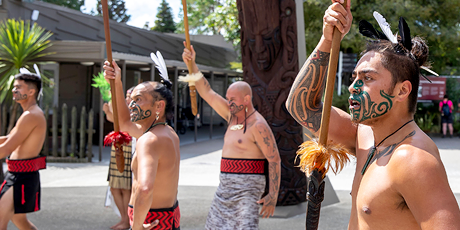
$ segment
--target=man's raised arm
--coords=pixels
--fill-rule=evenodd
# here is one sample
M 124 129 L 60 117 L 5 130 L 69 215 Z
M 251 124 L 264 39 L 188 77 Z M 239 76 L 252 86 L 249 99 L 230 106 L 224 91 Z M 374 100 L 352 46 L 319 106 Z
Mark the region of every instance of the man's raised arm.
M 190 61 L 192 69 L 192 73 L 191 73 L 186 77 L 180 77 L 179 81 L 184 81 L 189 83 L 189 85 L 195 84 L 196 89 L 202 98 L 223 118 L 228 121 L 230 117 L 230 113 L 227 100 L 211 89 L 211 87 L 209 83 L 206 79 L 201 73 L 195 61 L 196 54 L 194 50 L 193 46 L 191 46 L 191 51 L 185 48 L 182 56 L 185 63 Z M 184 44 L 185 47 L 185 41 Z
M 319 132 L 321 124 L 322 109 L 323 105 L 321 101 L 324 91 L 331 47 L 333 30 L 336 26 L 342 34 L 342 38 L 350 29 L 352 21 L 352 17 L 350 9 L 350 2 L 349 0 L 345 9 L 338 0 L 333 0 L 334 3 L 326 10 L 323 20 L 323 36 L 315 49 L 305 63 L 299 72 L 294 82 L 286 103 L 286 107 L 295 120 L 308 129 L 315 135 Z M 329 125 L 329 138 L 343 144 L 351 150 L 354 148 L 357 127 L 352 125 L 349 115 L 345 112 L 339 109 L 333 107 L 331 113 L 331 121 L 334 125 Z
M 119 126 L 120 126 L 120 131 L 124 131 L 129 133 L 129 135 L 138 138 L 143 134 L 143 130 L 141 130 L 139 126 L 138 127 L 135 123 L 131 122 L 129 109 L 126 103 L 121 78 L 121 70 L 114 60 L 112 68 L 107 60 L 104 64 L 104 75 L 107 81 L 114 80 L 116 92 L 117 106 Z

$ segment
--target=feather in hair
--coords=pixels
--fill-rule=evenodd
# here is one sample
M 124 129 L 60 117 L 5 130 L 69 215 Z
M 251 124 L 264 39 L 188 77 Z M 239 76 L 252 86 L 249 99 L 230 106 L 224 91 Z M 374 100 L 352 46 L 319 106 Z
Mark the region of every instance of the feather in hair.
M 390 26 L 386 21 L 386 20 L 382 15 L 375 11 L 374 11 L 373 15 L 374 17 L 377 21 L 384 34 L 385 34 L 389 41 L 393 43 L 398 43 L 397 38 L 397 36 L 392 33 Z
M 374 39 L 384 39 L 386 40 L 387 38 L 383 33 L 375 29 L 369 22 L 365 20 L 361 20 L 359 23 L 359 32 L 364 36 Z
M 421 66 L 420 68 L 438 77 L 440 77 L 438 76 L 440 75 L 435 72 L 424 66 Z
M 150 56 L 151 56 L 151 58 L 154 62 L 156 66 L 157 69 L 159 70 L 160 74 L 161 77 L 166 80 L 170 80 L 169 79 L 167 71 L 167 68 L 164 60 L 160 52 L 158 50 L 156 55 L 152 52 Z
M 401 38 L 402 43 L 403 45 L 407 50 L 411 51 L 412 47 L 411 37 L 410 32 L 410 30 L 406 22 L 403 17 L 400 17 L 400 19 L 398 27 Z
M 40 79 L 42 79 L 41 76 L 40 71 L 37 65 L 38 64 L 34 64 L 34 68 L 36 72 L 36 73 Z M 40 91 L 38 95 L 37 100 L 39 100 L 42 95 L 43 97 L 43 82 L 42 80 L 41 85 Z

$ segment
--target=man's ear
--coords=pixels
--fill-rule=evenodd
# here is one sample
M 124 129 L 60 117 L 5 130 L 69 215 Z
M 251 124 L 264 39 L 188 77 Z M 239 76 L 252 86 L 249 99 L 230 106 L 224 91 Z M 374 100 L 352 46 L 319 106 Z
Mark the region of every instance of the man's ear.
M 157 109 L 162 110 L 165 108 L 166 104 L 164 100 L 160 100 L 156 102 Z
M 244 95 L 244 100 L 245 104 L 249 104 L 251 100 L 251 96 L 250 95 L 246 95 L 245 97 Z
M 37 89 L 33 88 L 34 87 L 29 87 L 28 94 L 27 92 L 28 97 L 32 97 L 33 98 L 34 97 L 36 92 L 37 92 Z
M 405 81 L 401 83 L 397 84 L 398 91 L 396 96 L 396 100 L 403 101 L 407 99 L 412 91 L 412 85 L 410 81 L 408 80 Z

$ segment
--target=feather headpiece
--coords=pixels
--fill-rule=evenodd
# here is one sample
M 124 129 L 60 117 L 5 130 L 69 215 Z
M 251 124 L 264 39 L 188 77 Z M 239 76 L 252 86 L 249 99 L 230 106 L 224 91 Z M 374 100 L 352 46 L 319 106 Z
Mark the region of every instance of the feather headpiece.
M 156 67 L 159 71 L 160 75 L 164 80 L 168 80 L 169 82 L 169 79 L 166 65 L 162 55 L 161 54 L 158 50 L 156 56 L 153 52 L 150 54 L 151 58 L 155 64 Z
M 36 74 L 41 81 L 41 86 L 40 90 L 38 94 L 37 100 L 39 100 L 42 95 L 43 97 L 43 81 L 41 77 L 40 71 L 37 65 L 38 64 L 34 64 L 34 66 L 33 66 L 36 73 Z M 22 73 L 30 74 L 31 72 L 27 69 L 23 67 L 19 69 L 19 72 Z
M 401 41 L 398 42 L 398 38 L 397 33 L 393 36 L 390 26 L 384 17 L 378 12 L 374 11 L 373 15 L 383 32 L 383 33 L 375 29 L 368 21 L 362 20 L 359 23 L 359 32 L 364 36 L 368 37 L 372 39 L 381 40 L 387 40 L 395 44 L 395 51 L 399 53 L 406 53 L 406 51 L 409 55 L 413 55 L 409 52 L 412 50 L 412 39 L 410 34 L 410 30 L 406 22 L 403 17 L 400 17 L 398 28 L 400 33 Z M 420 66 L 420 68 L 431 73 L 436 76 L 440 76 L 437 73 L 424 66 Z M 426 76 L 422 74 L 423 77 L 431 83 L 431 81 Z
M 393 34 L 390 27 L 389 23 L 387 23 L 385 18 L 379 13 L 375 11 L 374 10 L 373 15 L 374 17 L 377 21 L 384 34 L 385 34 L 388 40 L 393 43 L 398 43 L 396 33 L 394 36 Z

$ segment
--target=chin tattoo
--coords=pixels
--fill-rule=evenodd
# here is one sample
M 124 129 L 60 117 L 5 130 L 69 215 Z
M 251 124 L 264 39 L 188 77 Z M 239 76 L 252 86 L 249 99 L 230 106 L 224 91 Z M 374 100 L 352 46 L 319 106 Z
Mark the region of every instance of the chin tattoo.
M 27 94 L 25 94 L 21 95 L 18 91 L 18 93 L 14 93 L 14 101 L 26 100 L 28 98 Z
M 230 111 L 232 115 L 234 115 L 243 110 L 244 109 L 244 105 L 239 105 L 239 106 L 234 103 L 233 103 L 231 104 L 230 105 Z
M 134 114 L 131 118 L 131 122 L 136 122 L 150 117 L 152 113 L 150 110 L 145 110 L 147 111 L 142 110 L 139 105 L 137 105 L 133 100 L 130 104 L 131 112 L 134 112 Z
M 387 113 L 392 108 L 393 104 L 392 100 L 394 97 L 384 92 L 384 90 L 380 90 L 380 96 L 385 100 L 377 104 L 371 99 L 369 94 L 365 91 L 361 91 L 360 87 L 364 86 L 362 80 L 358 80 L 353 87 L 359 93 L 350 95 L 350 99 L 357 101 L 360 105 L 359 109 L 350 109 L 350 114 L 353 122 L 359 123 L 370 119 L 379 117 Z

